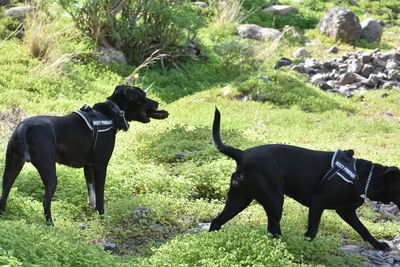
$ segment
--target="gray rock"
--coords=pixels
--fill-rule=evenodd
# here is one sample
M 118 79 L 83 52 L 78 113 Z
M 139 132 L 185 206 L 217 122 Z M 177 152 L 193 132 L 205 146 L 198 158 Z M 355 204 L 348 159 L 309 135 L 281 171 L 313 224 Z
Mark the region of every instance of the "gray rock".
M 304 65 L 300 65 L 302 64 L 298 65 L 294 65 L 291 67 L 291 71 L 292 70 L 296 71 L 300 73 L 304 73 L 305 72 Z
M 112 63 L 121 63 L 126 64 L 127 62 L 125 57 L 122 51 L 111 48 L 99 47 L 98 46 L 99 56 L 100 54 L 99 59 L 100 64 L 106 65 Z
M 339 49 L 335 46 L 333 46 L 327 50 L 329 53 L 334 53 L 334 54 L 338 53 Z
M 318 30 L 322 33 L 336 40 L 340 40 L 346 42 L 360 39 L 362 31 L 361 26 L 357 17 L 353 12 L 348 9 L 344 8 L 333 8 L 328 10 L 320 21 L 318 25 Z
M 185 152 L 179 152 L 176 156 L 177 159 L 182 159 L 189 153 Z
M 114 243 L 104 242 L 99 242 L 98 244 L 102 246 L 104 246 L 102 247 L 106 250 L 110 250 L 112 251 L 116 249 L 116 245 Z
M 210 227 L 210 223 L 201 223 L 194 228 L 190 229 L 185 232 L 185 234 L 195 234 L 201 231 L 208 231 Z
M 386 67 L 386 62 L 388 62 L 384 60 L 379 58 L 373 58 L 372 61 L 373 66 L 378 67 L 384 67 L 382 68 Z
M 341 247 L 340 250 L 346 253 L 355 254 L 359 254 L 362 250 L 359 246 L 355 245 L 345 245 Z
M 349 3 L 350 5 L 357 6 L 358 5 L 356 1 L 357 0 L 350 0 Z
M 260 76 L 262 77 L 258 77 L 263 81 L 266 82 L 270 81 L 270 77 L 266 76 Z
M 355 74 L 350 72 L 351 73 L 345 73 L 339 76 L 339 84 L 342 85 L 350 84 L 356 82 L 356 76 Z
M 262 9 L 263 12 L 270 13 L 274 13 L 280 15 L 286 15 L 291 13 L 295 13 L 298 12 L 298 9 L 295 7 L 287 5 L 275 5 Z
M 355 59 L 353 60 L 352 60 L 348 66 L 347 72 L 348 70 L 348 72 L 359 73 L 361 71 L 363 66 L 362 65 L 360 60 Z
M 395 87 L 398 83 L 396 82 L 391 81 L 387 82 L 384 82 L 382 86 L 381 87 L 382 89 L 386 89 L 388 88 Z
M 9 9 L 5 11 L 5 15 L 8 16 L 16 18 L 23 18 L 27 12 L 31 11 L 34 8 L 30 6 L 17 6 L 19 7 L 14 7 Z
M 309 58 L 304 61 L 304 65 L 306 68 L 317 69 L 315 68 L 320 68 L 320 63 L 317 59 L 313 58 Z
M 309 57 L 311 55 L 310 52 L 309 52 L 304 48 L 300 48 L 296 50 L 293 54 L 294 57 L 298 58 L 302 58 Z
M 390 80 L 398 80 L 400 79 L 400 75 L 398 71 L 393 69 L 389 70 L 387 74 L 387 78 Z
M 240 37 L 243 38 L 248 38 L 252 39 L 265 41 L 270 40 L 275 40 L 281 37 L 281 32 L 278 30 L 270 28 L 264 28 L 260 26 L 253 24 L 244 24 L 239 26 L 237 30 Z
M 191 4 L 196 5 L 203 8 L 207 8 L 208 6 L 208 4 L 204 2 L 196 1 L 198 2 L 191 2 Z
M 143 218 L 147 217 L 148 213 L 149 215 L 150 209 L 151 208 L 140 206 L 136 208 L 133 211 L 133 215 L 138 217 L 139 218 Z
M 372 58 L 372 53 L 365 52 L 365 54 L 364 52 L 361 56 L 361 60 L 363 64 L 370 62 Z
M 361 38 L 371 42 L 379 41 L 381 37 L 383 29 L 381 25 L 375 20 L 371 18 L 368 18 L 361 22 L 361 26 L 362 30 Z
M 373 69 L 373 66 L 369 64 L 364 64 L 360 73 L 361 75 L 365 77 L 370 77 L 368 76 L 372 73 Z
M 386 69 L 397 69 L 399 65 L 396 61 L 392 60 L 388 60 L 386 64 Z

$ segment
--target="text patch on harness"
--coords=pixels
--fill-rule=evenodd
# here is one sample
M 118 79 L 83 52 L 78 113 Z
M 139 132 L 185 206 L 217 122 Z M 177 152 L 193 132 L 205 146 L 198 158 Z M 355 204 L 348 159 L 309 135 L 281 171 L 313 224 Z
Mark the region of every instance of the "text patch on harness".
M 354 183 L 358 176 L 356 170 L 356 159 L 352 158 L 353 151 L 348 151 L 336 150 L 332 158 L 331 163 L 331 168 L 323 178 L 321 183 L 328 181 L 335 176 L 339 176 L 340 178 L 349 183 Z

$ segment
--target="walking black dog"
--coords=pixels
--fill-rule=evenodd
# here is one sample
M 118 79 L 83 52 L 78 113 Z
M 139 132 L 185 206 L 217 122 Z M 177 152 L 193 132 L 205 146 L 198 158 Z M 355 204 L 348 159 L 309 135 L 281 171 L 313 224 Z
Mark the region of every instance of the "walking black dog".
M 104 189 L 107 167 L 114 148 L 116 134 L 118 130 L 128 130 L 129 126 L 128 121 L 138 121 L 144 123 L 150 122 L 150 118 L 161 119 L 168 117 L 168 111 L 159 111 L 157 102 L 146 97 L 146 93 L 137 87 L 125 86 L 117 86 L 111 96 L 104 102 L 95 104 L 92 108 L 85 106 L 80 110 L 62 117 L 50 116 L 37 116 L 26 119 L 17 126 L 8 143 L 3 180 L 3 189 L 0 204 L 0 213 L 3 213 L 6 207 L 6 202 L 11 188 L 16 178 L 20 172 L 25 162 L 32 162 L 38 171 L 45 186 L 45 194 L 43 203 L 45 216 L 48 223 L 52 224 L 51 207 L 51 201 L 56 189 L 57 182 L 56 169 L 56 162 L 76 168 L 83 167 L 88 190 L 88 201 L 91 206 L 95 207 L 100 214 L 104 214 Z
M 400 202 L 400 170 L 396 167 L 387 167 L 361 159 L 357 159 L 354 165 L 358 178 L 354 183 L 335 177 L 322 182 L 324 176 L 331 168 L 331 162 L 334 152 L 315 151 L 293 146 L 273 144 L 254 147 L 243 151 L 223 144 L 220 135 L 220 113 L 216 108 L 213 126 L 212 135 L 214 144 L 219 151 L 235 160 L 238 167 L 231 177 L 230 187 L 224 209 L 212 222 L 210 226 L 210 231 L 219 230 L 221 226 L 238 214 L 250 204 L 253 199 L 259 202 L 266 211 L 268 218 L 268 231 L 274 236 L 281 235 L 280 222 L 282 215 L 282 208 L 285 194 L 309 208 L 308 229 L 304 236 L 312 238 L 316 237 L 323 209 L 332 209 L 367 241 L 375 248 L 381 250 L 391 249 L 387 243 L 376 240 L 359 220 L 356 214 L 356 209 L 364 203 L 364 197 L 387 204 L 392 202 L 399 206 Z

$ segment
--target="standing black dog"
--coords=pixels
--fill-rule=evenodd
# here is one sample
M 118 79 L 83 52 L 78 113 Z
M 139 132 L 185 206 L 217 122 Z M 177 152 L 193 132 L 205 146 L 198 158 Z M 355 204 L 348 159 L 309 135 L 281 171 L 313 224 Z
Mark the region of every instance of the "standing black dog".
M 331 162 L 334 152 L 317 151 L 286 145 L 273 144 L 254 147 L 243 151 L 223 144 L 220 135 L 220 113 L 216 109 L 213 125 L 212 135 L 214 144 L 219 151 L 235 160 L 238 167 L 231 177 L 230 187 L 224 209 L 211 223 L 210 231 L 219 230 L 221 226 L 238 214 L 250 204 L 253 199 L 259 202 L 266 211 L 268 218 L 268 231 L 274 236 L 281 235 L 280 222 L 282 215 L 282 208 L 285 194 L 309 208 L 308 230 L 304 235 L 313 239 L 316 235 L 318 230 L 320 219 L 324 209 L 334 209 L 341 218 L 345 221 L 376 249 L 383 250 L 391 249 L 387 243 L 376 240 L 359 220 L 356 214 L 356 209 L 364 203 L 364 197 L 387 204 L 392 201 L 399 207 L 400 201 L 400 170 L 396 167 L 387 167 L 361 159 L 357 159 L 354 167 L 358 176 L 357 181 L 353 184 L 337 177 L 322 182 L 324 176 L 331 168 Z
M 25 162 L 32 162 L 38 171 L 45 186 L 45 194 L 43 203 L 45 216 L 48 223 L 52 224 L 51 207 L 51 201 L 56 189 L 57 182 L 56 169 L 56 162 L 62 164 L 77 168 L 83 167 L 88 190 L 88 203 L 97 209 L 100 215 L 104 213 L 104 189 L 107 167 L 114 148 L 116 134 L 118 130 L 128 130 L 129 126 L 128 121 L 138 121 L 144 123 L 150 122 L 150 118 L 161 119 L 168 117 L 168 111 L 159 111 L 157 102 L 146 97 L 145 92 L 138 88 L 124 85 L 116 87 L 114 93 L 104 102 L 95 104 L 92 108 L 85 106 L 78 111 L 62 117 L 50 116 L 37 116 L 26 119 L 17 126 L 8 143 L 3 181 L 3 189 L 0 204 L 0 213 L 3 213 L 6 207 L 6 202 L 11 188 L 16 178 L 20 172 Z

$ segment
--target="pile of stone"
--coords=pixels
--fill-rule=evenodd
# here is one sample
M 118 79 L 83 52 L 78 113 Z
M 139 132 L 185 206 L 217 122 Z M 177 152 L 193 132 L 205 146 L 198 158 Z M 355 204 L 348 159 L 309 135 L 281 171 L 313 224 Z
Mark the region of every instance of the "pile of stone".
M 291 69 L 310 77 L 311 83 L 326 91 L 333 92 L 338 92 L 347 97 L 352 96 L 357 89 L 362 92 L 366 90 L 391 88 L 400 89 L 400 53 L 395 50 L 385 52 L 381 52 L 378 48 L 373 52 L 365 52 L 361 51 L 353 53 L 343 54 L 340 58 L 336 58 L 331 60 L 323 61 L 313 58 L 305 59 L 301 64 L 292 64 L 290 60 L 285 58 L 277 62 L 276 69 L 283 65 L 289 65 Z

